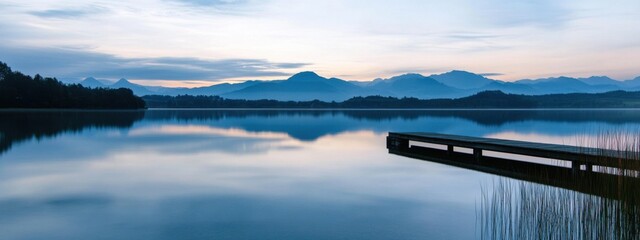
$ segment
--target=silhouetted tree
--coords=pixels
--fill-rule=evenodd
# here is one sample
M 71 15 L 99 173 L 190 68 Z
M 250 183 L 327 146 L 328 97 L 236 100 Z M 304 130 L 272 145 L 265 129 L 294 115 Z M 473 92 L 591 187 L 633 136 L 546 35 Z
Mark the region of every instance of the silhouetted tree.
M 32 78 L 19 72 L 13 72 L 7 64 L 0 62 L 0 108 L 67 108 L 90 109 L 137 109 L 145 107 L 145 102 L 139 97 L 135 96 L 130 89 L 107 89 L 103 88 L 93 89 L 87 88 L 77 84 L 66 85 L 54 78 L 44 77 L 37 74 Z

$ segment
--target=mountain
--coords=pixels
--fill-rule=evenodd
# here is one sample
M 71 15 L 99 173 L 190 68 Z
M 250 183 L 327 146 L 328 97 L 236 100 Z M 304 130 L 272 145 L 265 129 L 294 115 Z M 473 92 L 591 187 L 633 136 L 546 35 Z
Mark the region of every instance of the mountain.
M 127 79 L 122 78 L 112 85 L 109 86 L 109 88 L 113 88 L 115 89 L 122 88 L 126 88 L 131 89 L 134 93 L 135 95 L 140 96 L 149 95 L 155 93 L 151 91 L 146 87 L 142 85 L 132 83 L 127 80 Z
M 378 78 L 372 81 L 348 81 L 348 82 L 353 84 L 357 86 L 364 87 L 365 87 L 379 80 L 380 80 L 382 79 Z
M 371 96 L 414 97 L 423 99 L 444 98 L 457 98 L 471 95 L 484 91 L 501 91 L 505 93 L 531 95 L 553 94 L 560 93 L 598 93 L 619 90 L 640 90 L 640 77 L 625 81 L 618 81 L 605 76 L 594 76 L 586 78 L 556 77 L 536 79 L 525 79 L 513 82 L 506 82 L 490 79 L 478 74 L 457 70 L 445 73 L 426 76 L 414 73 L 405 74 L 385 79 L 377 78 L 372 81 L 347 81 L 337 78 L 325 78 L 313 72 L 302 72 L 294 75 L 285 80 L 276 80 L 266 81 L 254 80 L 237 83 L 222 83 L 204 87 L 188 88 L 178 88 L 151 86 L 145 86 L 132 83 L 125 79 L 121 79 L 112 85 L 105 84 L 104 81 L 90 77 L 81 82 L 83 86 L 94 88 L 100 87 L 113 88 L 130 88 L 137 96 L 152 95 L 165 95 L 169 96 L 188 95 L 220 96 L 232 99 L 271 99 L 285 101 L 291 100 L 300 101 L 316 100 L 331 101 L 341 101 L 358 96 Z
M 476 74 L 464 71 L 454 70 L 449 72 L 441 74 L 434 75 L 428 76 L 448 86 L 460 89 L 472 89 L 481 88 L 495 81 L 496 80 L 489 79 L 483 76 Z
M 123 78 L 116 82 L 112 84 L 106 84 L 102 82 L 107 80 L 98 80 L 93 77 L 88 77 L 79 83 L 83 86 L 89 88 L 109 88 L 113 89 L 124 88 L 131 89 L 135 95 L 140 96 L 169 91 L 174 91 L 179 88 L 154 87 L 141 85 L 132 83 L 127 80 Z
M 198 93 L 195 95 L 219 95 L 236 91 L 255 85 L 263 82 L 254 80 L 252 81 L 247 81 L 240 83 L 226 83 L 218 84 L 206 87 L 193 88 L 189 91 L 192 93 Z
M 566 77 L 562 76 L 563 77 L 547 78 L 532 80 L 529 79 L 516 81 L 515 84 L 525 84 L 530 86 L 535 90 L 532 92 L 526 92 L 522 94 L 532 95 L 545 94 L 570 93 L 589 93 L 604 92 L 616 90 L 620 90 L 619 86 L 613 85 L 591 85 L 584 82 L 575 78 Z
M 302 101 L 311 100 L 334 101 L 342 101 L 359 94 L 362 92 L 362 88 L 346 81 L 335 78 L 328 79 L 320 76 L 313 72 L 302 72 L 292 76 L 286 80 L 282 81 L 269 81 L 261 82 L 233 92 L 221 94 L 222 97 L 233 99 L 246 99 L 250 100 L 265 99 L 272 99 L 284 101 Z
M 191 89 L 192 88 L 180 87 L 173 87 L 153 86 L 149 86 L 139 85 L 145 88 L 150 92 L 153 94 L 169 95 L 173 96 L 180 95 L 177 93 L 184 91 Z
M 446 85 L 432 78 L 423 76 L 423 75 L 412 73 L 414 74 L 405 74 L 387 79 L 383 79 L 372 82 L 368 87 L 377 91 L 382 95 L 398 97 L 415 97 L 425 99 L 454 97 L 459 95 L 462 91 Z
M 104 88 L 108 86 L 104 84 L 96 79 L 92 77 L 88 77 L 79 83 L 79 84 L 85 87 L 90 88 Z
M 192 95 L 196 96 L 201 95 L 207 96 L 214 95 L 219 95 L 236 91 L 243 89 L 247 87 L 252 86 L 261 82 L 256 80 L 252 80 L 239 83 L 225 83 L 217 84 L 209 86 L 202 87 L 188 88 L 170 88 L 162 92 L 158 92 L 158 94 L 165 95 L 173 96 L 182 95 Z
M 630 88 L 640 88 L 640 76 L 637 77 L 631 80 L 624 81 L 622 82 L 622 86 Z
M 505 93 L 518 94 L 525 94 L 529 93 L 529 94 L 533 93 L 537 91 L 534 87 L 528 84 L 516 83 L 510 82 L 506 82 L 494 81 L 477 90 L 476 92 L 483 91 L 501 91 Z
M 314 72 L 310 71 L 305 71 L 296 74 L 287 79 L 288 81 L 297 82 L 312 82 L 323 81 L 327 79 L 320 76 Z
M 585 78 L 578 78 L 578 80 L 579 80 L 590 85 L 610 85 L 619 86 L 622 82 L 610 78 L 606 76 L 591 76 L 593 77 Z
M 531 86 L 545 93 L 555 93 L 578 92 L 585 91 L 590 88 L 590 85 L 576 79 L 562 76 L 563 77 L 541 79 L 526 83 Z M 519 81 L 515 83 L 520 83 Z

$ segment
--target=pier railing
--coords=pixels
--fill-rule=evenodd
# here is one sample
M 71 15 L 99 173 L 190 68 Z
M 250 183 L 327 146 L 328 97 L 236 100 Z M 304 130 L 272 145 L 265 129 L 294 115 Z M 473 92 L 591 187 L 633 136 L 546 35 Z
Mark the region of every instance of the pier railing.
M 482 151 L 489 151 L 558 160 L 567 161 L 571 163 L 573 170 L 578 171 L 583 168 L 587 171 L 592 171 L 596 166 L 629 170 L 640 170 L 640 161 L 632 157 L 638 155 L 621 151 L 596 148 L 582 147 L 563 145 L 530 142 L 465 136 L 418 132 L 408 133 L 398 133 L 390 132 L 387 138 L 387 148 L 391 151 L 404 151 L 409 150 L 412 146 L 411 142 L 432 144 L 446 146 L 448 154 L 454 154 L 454 147 L 459 147 L 471 149 L 475 161 L 481 162 L 486 158 Z
M 570 146 L 484 138 L 428 133 L 389 133 L 387 140 L 388 153 L 444 164 L 451 166 L 552 186 L 568 189 L 613 199 L 621 199 L 620 186 L 625 186 L 625 189 L 640 189 L 640 178 L 638 164 L 638 158 L 629 158 L 627 153 L 595 148 L 585 148 Z M 489 151 L 521 155 L 527 157 L 532 156 L 572 162 L 570 164 L 553 164 L 527 161 L 486 154 Z M 461 151 L 457 148 L 473 149 L 469 151 Z M 603 171 L 603 169 L 615 169 L 620 169 L 616 171 Z M 586 167 L 583 171 L 581 165 Z

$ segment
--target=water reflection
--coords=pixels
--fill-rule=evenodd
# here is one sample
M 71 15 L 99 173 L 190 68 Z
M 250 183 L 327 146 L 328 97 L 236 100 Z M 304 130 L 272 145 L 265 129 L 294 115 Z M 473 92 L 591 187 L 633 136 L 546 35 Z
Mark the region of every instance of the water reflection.
M 304 238 L 386 239 L 390 238 L 419 239 L 440 234 L 442 229 L 455 230 L 454 221 L 473 224 L 472 207 L 457 198 L 473 194 L 474 186 L 459 187 L 464 193 L 450 193 L 429 178 L 452 179 L 454 184 L 475 179 L 482 176 L 469 175 L 435 166 L 418 166 L 388 159 L 379 148 L 381 136 L 365 131 L 353 132 L 323 137 L 315 142 L 301 142 L 275 134 L 252 133 L 239 130 L 208 129 L 202 133 L 189 126 L 153 125 L 135 125 L 125 136 L 106 132 L 58 137 L 63 142 L 110 141 L 111 146 L 85 144 L 86 148 L 108 148 L 107 153 L 86 158 L 55 151 L 45 155 L 31 155 L 32 161 L 4 161 L 0 170 L 0 212 L 0 237 L 12 239 L 26 236 L 36 238 L 47 232 L 47 239 L 63 239 L 101 235 L 107 238 L 130 239 L 220 238 L 224 239 L 253 238 L 269 239 Z M 217 145 L 234 139 L 261 139 L 260 143 L 244 141 L 246 146 L 266 144 L 260 154 L 240 154 L 228 150 L 228 145 Z M 201 138 L 178 138 L 173 144 L 198 145 L 187 151 L 175 151 L 170 143 L 158 145 L 158 134 L 168 133 L 165 138 L 172 138 L 182 132 L 186 135 L 206 135 Z M 6 159 L 13 159 L 29 153 L 17 148 L 5 154 Z M 460 213 L 449 218 L 442 216 L 448 207 L 442 206 L 450 206 Z M 469 229 L 452 234 L 461 238 L 472 236 L 473 232 Z M 43 147 L 56 141 L 38 142 Z M 221 142 L 208 143 L 219 137 Z
M 326 135 L 352 131 L 366 130 L 381 133 L 392 131 L 413 131 L 436 132 L 477 136 L 484 136 L 504 132 L 535 133 L 553 136 L 565 136 L 596 132 L 600 130 L 614 128 L 620 130 L 638 130 L 640 123 L 640 111 L 632 110 L 474 110 L 355 110 L 348 111 L 310 110 L 223 110 L 212 111 L 202 110 L 168 111 L 156 110 L 147 112 L 145 119 L 151 121 L 174 121 L 212 125 L 222 128 L 238 128 L 253 132 L 275 132 L 284 133 L 296 139 L 304 141 L 312 141 Z
M 134 122 L 144 119 L 144 111 L 63 111 L 58 110 L 54 111 L 26 111 L 0 111 L 0 154 L 10 149 L 15 143 L 25 141 L 32 139 L 36 140 L 55 137 L 61 134 L 66 133 L 80 132 L 86 128 L 130 128 Z
M 146 111 L 0 111 L 0 154 L 10 149 L 15 143 L 33 139 L 43 139 L 57 136 L 66 132 L 80 132 L 84 129 L 96 128 L 129 129 L 137 121 L 141 125 L 151 125 L 159 123 L 188 124 L 195 126 L 205 126 L 222 130 L 237 129 L 249 132 L 278 133 L 303 141 L 313 141 L 327 135 L 366 130 L 381 133 L 392 131 L 415 131 L 436 132 L 474 136 L 492 136 L 502 138 L 522 140 L 530 138 L 542 139 L 548 142 L 559 143 L 559 139 L 566 140 L 568 136 L 579 137 L 586 133 L 591 134 L 599 130 L 614 128 L 621 131 L 637 131 L 640 127 L 640 111 L 630 110 L 485 110 L 481 111 L 467 110 L 435 110 L 431 111 L 413 110 L 354 110 L 350 111 L 314 110 L 151 110 Z
M 595 129 L 631 129 L 640 126 L 640 118 L 636 111 L 587 112 L 571 111 L 291 111 L 267 110 L 151 110 L 144 112 L 1 112 L 0 127 L 3 147 L 0 160 L 0 239 L 212 239 L 329 239 L 476 239 L 476 204 L 482 194 L 479 183 L 491 181 L 492 175 L 389 155 L 384 149 L 387 131 L 428 131 L 479 136 L 496 135 L 515 137 L 543 136 L 554 142 L 585 134 Z

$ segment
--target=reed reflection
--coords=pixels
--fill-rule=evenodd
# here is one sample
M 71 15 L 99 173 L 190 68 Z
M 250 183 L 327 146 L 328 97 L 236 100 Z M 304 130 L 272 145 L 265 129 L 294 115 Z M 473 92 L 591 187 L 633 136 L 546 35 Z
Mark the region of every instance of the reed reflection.
M 483 190 L 479 213 L 479 219 L 482 239 L 637 239 L 640 234 L 640 194 L 638 190 L 638 178 L 621 178 L 616 181 L 606 182 L 601 179 L 594 179 L 582 182 L 581 188 L 590 188 L 590 192 L 613 192 L 612 195 L 604 196 L 589 194 L 567 189 L 529 182 L 504 179 L 494 182 L 489 189 Z

